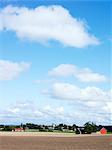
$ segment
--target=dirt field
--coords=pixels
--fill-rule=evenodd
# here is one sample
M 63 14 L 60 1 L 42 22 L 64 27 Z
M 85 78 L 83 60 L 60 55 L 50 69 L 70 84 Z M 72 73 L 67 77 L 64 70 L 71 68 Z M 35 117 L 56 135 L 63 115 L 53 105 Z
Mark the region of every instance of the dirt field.
M 112 135 L 108 136 L 81 136 L 67 137 L 44 136 L 9 136 L 10 135 L 6 136 L 7 135 L 1 136 L 0 134 L 0 150 L 112 150 Z

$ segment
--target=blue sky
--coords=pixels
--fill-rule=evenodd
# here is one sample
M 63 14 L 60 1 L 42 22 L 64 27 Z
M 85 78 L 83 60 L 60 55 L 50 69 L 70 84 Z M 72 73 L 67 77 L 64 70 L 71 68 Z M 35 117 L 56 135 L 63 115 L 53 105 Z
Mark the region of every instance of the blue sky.
M 61 1 L 42 1 L 44 0 L 37 1 L 33 0 L 13 1 L 2 1 L 0 5 L 0 73 L 0 118 L 0 123 L 13 123 L 30 122 L 50 124 L 53 123 L 71 123 L 82 124 L 89 120 L 97 123 L 98 124 L 111 124 L 112 120 L 111 115 L 112 115 L 111 88 L 111 69 L 111 15 L 110 10 L 111 6 L 109 1 L 95 1 L 93 2 L 59 0 Z

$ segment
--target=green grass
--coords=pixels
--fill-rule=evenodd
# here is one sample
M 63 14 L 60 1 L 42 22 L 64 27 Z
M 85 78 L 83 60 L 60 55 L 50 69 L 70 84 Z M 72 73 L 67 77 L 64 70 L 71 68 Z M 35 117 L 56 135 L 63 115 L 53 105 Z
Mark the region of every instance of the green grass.
M 107 134 L 112 134 L 112 132 L 107 132 Z
M 39 130 L 37 129 L 26 129 L 25 132 L 39 132 Z

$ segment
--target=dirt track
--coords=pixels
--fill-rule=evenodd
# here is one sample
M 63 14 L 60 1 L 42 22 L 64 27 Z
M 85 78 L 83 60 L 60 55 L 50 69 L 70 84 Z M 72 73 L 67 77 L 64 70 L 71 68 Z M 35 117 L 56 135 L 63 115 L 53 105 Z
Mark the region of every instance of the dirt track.
M 0 150 L 111 150 L 112 148 L 112 135 L 110 136 L 94 136 L 70 137 L 58 137 L 40 136 L 0 136 Z

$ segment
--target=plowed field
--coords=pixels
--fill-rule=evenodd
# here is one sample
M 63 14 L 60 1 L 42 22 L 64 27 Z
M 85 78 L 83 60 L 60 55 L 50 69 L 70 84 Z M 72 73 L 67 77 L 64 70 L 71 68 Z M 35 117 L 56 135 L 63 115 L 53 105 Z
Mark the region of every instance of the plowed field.
M 48 136 L 0 136 L 0 150 L 112 150 L 112 136 L 86 136 L 62 137 L 58 137 L 52 136 L 54 137 Z

